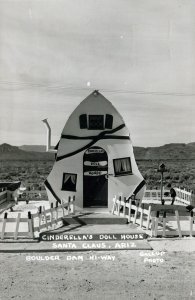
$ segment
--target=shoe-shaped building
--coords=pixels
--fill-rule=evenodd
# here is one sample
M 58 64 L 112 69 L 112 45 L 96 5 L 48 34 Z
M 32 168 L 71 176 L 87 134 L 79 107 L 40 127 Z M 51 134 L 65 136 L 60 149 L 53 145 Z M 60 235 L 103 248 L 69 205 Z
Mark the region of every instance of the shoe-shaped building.
M 137 199 L 142 199 L 145 189 L 145 182 L 136 164 L 129 132 L 120 114 L 108 100 L 98 91 L 94 91 L 80 103 L 70 116 L 64 127 L 56 152 L 56 160 L 45 184 L 50 202 L 67 202 L 68 196 L 75 196 L 75 204 L 77 208 L 82 209 L 93 208 L 94 212 L 98 208 L 102 207 L 109 211 L 112 209 L 113 201 L 113 196 L 120 194 L 127 198 L 135 194 Z M 50 144 L 50 127 L 45 119 L 44 121 L 48 129 L 48 140 Z

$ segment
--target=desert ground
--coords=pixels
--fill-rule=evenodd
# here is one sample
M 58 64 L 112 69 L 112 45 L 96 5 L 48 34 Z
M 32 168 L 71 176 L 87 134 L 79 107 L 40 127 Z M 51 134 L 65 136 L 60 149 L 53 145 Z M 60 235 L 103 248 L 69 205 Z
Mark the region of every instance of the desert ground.
M 0 300 L 15 299 L 61 300 L 64 299 L 70 300 L 91 299 L 122 299 L 183 300 L 188 300 L 195 299 L 195 238 L 194 239 L 150 241 L 153 250 L 94 251 L 85 252 L 35 253 L 1 253 L 0 258 L 1 273 L 0 290 Z M 154 263 L 147 260 L 152 258 L 157 259 Z M 90 260 L 91 255 L 96 255 L 95 260 Z
M 20 180 L 24 183 L 26 187 L 44 188 L 44 182 L 51 170 L 53 166 L 53 161 L 0 161 L 0 181 L 16 181 Z M 182 160 L 179 159 L 175 160 L 164 160 L 167 170 L 164 175 L 164 186 L 169 187 L 170 185 L 183 187 L 189 189 L 195 189 L 195 160 Z M 147 188 L 160 188 L 160 175 L 157 171 L 160 161 L 158 160 L 137 160 L 138 167 L 147 183 Z
M 183 238 L 182 240 L 170 239 L 149 242 L 154 250 L 131 250 L 72 252 L 21 253 L 0 253 L 0 268 L 1 272 L 0 289 L 0 300 L 16 299 L 59 300 L 65 299 L 69 300 L 100 299 L 105 300 L 110 299 L 114 300 L 116 299 L 177 300 L 188 300 L 195 299 L 195 238 Z M 1 162 L 1 167 L 0 178 L 8 181 L 17 180 L 23 181 L 27 187 L 36 186 L 41 188 L 52 166 L 53 162 L 33 162 L 29 163 L 25 162 Z M 177 163 L 165 162 L 169 170 L 166 174 L 165 179 L 165 187 L 169 184 L 182 185 L 188 188 L 194 187 L 194 172 L 195 164 L 187 161 L 178 161 Z M 140 161 L 138 164 L 149 186 L 159 185 L 160 180 L 158 172 L 153 172 L 158 165 L 158 162 L 146 161 Z M 95 259 L 89 259 L 93 254 Z M 155 259 L 155 261 L 150 261 L 147 259 Z

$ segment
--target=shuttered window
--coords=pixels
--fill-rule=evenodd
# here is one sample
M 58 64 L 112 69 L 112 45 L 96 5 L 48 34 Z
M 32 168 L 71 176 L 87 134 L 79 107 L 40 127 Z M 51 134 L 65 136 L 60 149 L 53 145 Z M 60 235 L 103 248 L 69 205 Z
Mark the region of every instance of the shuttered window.
M 80 129 L 98 130 L 102 130 L 106 128 L 107 129 L 112 129 L 113 125 L 113 116 L 109 114 L 106 114 L 106 116 L 102 115 L 91 115 L 83 114 L 79 116 Z M 105 127 L 104 124 L 104 119 L 105 121 Z
M 80 124 L 80 128 L 83 129 L 87 129 L 87 115 L 86 114 L 82 114 L 82 116 L 81 114 L 79 118 Z
M 105 128 L 110 129 L 112 129 L 113 123 L 113 116 L 109 114 L 106 114 L 105 127 Z

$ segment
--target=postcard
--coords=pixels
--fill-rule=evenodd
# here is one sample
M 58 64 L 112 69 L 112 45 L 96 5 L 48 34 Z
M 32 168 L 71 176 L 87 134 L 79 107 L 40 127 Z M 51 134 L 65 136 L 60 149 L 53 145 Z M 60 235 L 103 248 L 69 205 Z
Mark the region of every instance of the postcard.
M 195 195 L 195 83 L 194 53 L 195 47 L 195 5 L 193 1 L 173 0 L 116 0 L 0 0 L 0 99 L 1 107 L 0 130 L 0 263 L 1 267 L 0 300 L 12 299 L 53 300 L 67 299 L 71 300 L 102 299 L 191 300 L 195 298 L 194 280 L 195 276 Z

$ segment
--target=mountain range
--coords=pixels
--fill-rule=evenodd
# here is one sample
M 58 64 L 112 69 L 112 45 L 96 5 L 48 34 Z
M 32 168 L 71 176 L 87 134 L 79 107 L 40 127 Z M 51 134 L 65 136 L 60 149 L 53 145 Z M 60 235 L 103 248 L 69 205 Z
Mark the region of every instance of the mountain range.
M 179 159 L 186 160 L 195 159 L 195 142 L 193 143 L 187 143 L 189 144 L 181 143 L 172 143 L 168 144 L 158 147 L 134 147 L 134 152 L 136 160 L 169 160 L 167 159 L 175 160 Z M 24 145 L 17 147 L 5 143 L 0 145 L 0 160 L 28 160 L 32 161 L 39 160 L 54 160 L 55 155 L 52 153 L 45 152 L 45 146 L 41 145 Z
M 134 151 L 135 157 L 138 160 L 169 160 L 167 159 L 176 160 L 180 159 L 183 160 L 188 160 L 195 159 L 195 143 L 187 143 L 189 144 L 181 143 L 169 143 L 171 144 L 166 144 L 162 146 L 156 147 L 146 147 L 148 148 L 142 147 L 134 147 Z
M 33 145 L 32 148 L 33 150 L 31 150 L 31 146 L 28 147 L 26 151 L 22 150 L 20 147 L 14 146 L 5 143 L 0 145 L 0 160 L 6 161 L 4 160 L 19 160 L 30 161 L 43 160 L 47 161 L 50 160 L 54 160 L 54 154 L 52 153 L 37 151 L 35 152 L 35 149 Z M 40 150 L 38 147 L 37 150 Z

